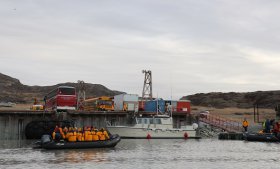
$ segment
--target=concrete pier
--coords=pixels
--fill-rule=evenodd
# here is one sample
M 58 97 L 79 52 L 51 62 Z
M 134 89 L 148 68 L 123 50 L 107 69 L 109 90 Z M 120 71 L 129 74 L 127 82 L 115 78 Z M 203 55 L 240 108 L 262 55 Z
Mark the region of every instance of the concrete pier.
M 131 122 L 134 112 L 117 112 L 113 111 L 109 112 L 103 111 L 96 111 L 92 112 L 84 111 L 71 111 L 65 112 L 43 111 L 18 110 L 0 110 L 0 140 L 9 140 L 26 139 L 26 126 L 32 122 L 37 121 L 61 121 L 66 120 L 75 122 L 75 126 L 81 127 L 86 126 L 93 126 L 99 128 L 106 127 L 107 123 L 109 123 L 112 125 L 127 125 Z M 179 128 L 184 125 L 191 124 L 192 118 L 190 115 L 183 113 L 173 113 L 173 119 L 174 127 Z M 142 116 L 148 116 L 153 115 L 156 113 L 142 112 Z
M 53 118 L 55 114 L 55 112 L 35 111 L 28 111 L 24 110 L 20 111 L 14 111 L 10 110 L 4 111 L 6 110 L 1 110 L 0 113 L 0 139 L 5 140 L 25 139 L 25 128 L 28 123 L 35 120 L 40 120 L 44 119 L 48 120 Z

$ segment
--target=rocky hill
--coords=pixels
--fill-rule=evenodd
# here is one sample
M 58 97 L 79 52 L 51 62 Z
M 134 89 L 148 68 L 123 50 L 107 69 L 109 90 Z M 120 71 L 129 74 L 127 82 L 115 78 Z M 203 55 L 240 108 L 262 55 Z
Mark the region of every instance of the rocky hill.
M 28 103 L 33 102 L 34 98 L 36 98 L 40 101 L 41 100 L 43 100 L 44 95 L 45 95 L 53 89 L 59 86 L 70 86 L 77 87 L 77 83 L 64 83 L 58 84 L 51 86 L 29 86 L 22 84 L 19 80 L 6 75 L 0 73 L 0 102 L 5 102 L 24 103 Z M 98 84 L 94 84 L 86 83 L 85 86 L 86 97 L 96 97 L 104 95 L 108 96 L 112 96 L 123 93 L 125 92 L 123 92 L 111 90 L 102 85 Z
M 254 107 L 254 104 L 258 104 L 259 107 L 266 108 L 273 108 L 278 104 L 280 104 L 280 91 L 255 91 L 257 92 L 237 93 L 233 92 L 227 93 L 220 93 L 216 92 L 208 93 L 200 93 L 192 95 L 185 96 L 180 99 L 184 99 L 191 100 L 192 105 L 197 106 L 210 106 L 218 108 L 234 107 L 241 108 L 250 108 Z

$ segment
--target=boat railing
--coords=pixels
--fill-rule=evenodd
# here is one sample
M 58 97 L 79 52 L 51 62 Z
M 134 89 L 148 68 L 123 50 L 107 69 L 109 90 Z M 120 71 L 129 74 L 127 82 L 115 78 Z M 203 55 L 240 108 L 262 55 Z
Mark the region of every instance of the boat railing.
M 105 121 L 107 127 L 108 126 L 112 126 L 111 122 L 109 121 Z
M 204 122 L 211 125 L 229 132 L 238 132 L 242 131 L 242 126 L 241 122 L 237 122 L 239 121 L 229 119 L 215 115 L 210 115 L 209 113 L 209 115 L 201 117 L 200 116 L 200 121 Z

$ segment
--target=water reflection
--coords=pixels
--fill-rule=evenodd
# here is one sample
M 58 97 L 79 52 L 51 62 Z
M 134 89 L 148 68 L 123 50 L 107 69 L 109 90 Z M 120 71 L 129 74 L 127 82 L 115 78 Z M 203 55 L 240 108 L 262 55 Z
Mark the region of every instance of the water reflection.
M 38 140 L 0 140 L 0 149 L 7 149 L 22 148 L 32 147 L 32 144 L 36 141 Z
M 93 161 L 94 162 L 104 162 L 109 161 L 105 154 L 104 153 L 109 150 L 107 149 L 81 149 L 83 150 L 77 149 L 73 150 L 55 150 L 51 151 L 54 153 L 54 158 L 58 160 L 55 161 L 58 163 L 65 163 L 63 162 L 72 163 L 77 163 Z M 46 151 L 50 152 L 48 150 L 44 150 L 42 151 Z
M 200 140 L 123 140 L 114 148 L 103 149 L 63 150 L 50 150 L 32 149 L 31 146 L 32 141 L 24 141 L 20 143 L 16 141 L 0 141 L 0 168 L 47 168 L 121 168 L 127 169 L 134 168 L 222 168 L 274 168 L 278 168 L 280 156 L 279 152 L 280 148 L 279 144 L 271 143 L 257 143 L 241 141 L 223 141 L 208 139 Z

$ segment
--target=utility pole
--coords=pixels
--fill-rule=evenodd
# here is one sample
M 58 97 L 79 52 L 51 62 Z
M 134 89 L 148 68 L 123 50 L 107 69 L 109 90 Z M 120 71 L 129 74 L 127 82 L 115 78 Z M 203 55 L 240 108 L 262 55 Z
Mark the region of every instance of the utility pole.
M 143 89 L 142 94 L 142 100 L 151 100 L 153 99 L 152 92 L 152 72 L 149 70 L 142 70 L 142 74 L 143 73 L 145 74 L 144 81 Z
M 85 98 L 85 85 L 84 81 L 80 80 L 78 80 L 77 85 L 78 94 L 77 95 L 77 110 L 81 109 L 84 107 L 84 103 L 83 105 Z

